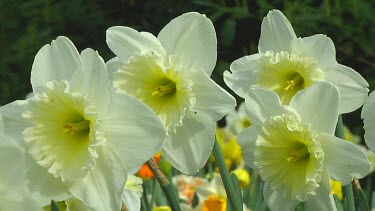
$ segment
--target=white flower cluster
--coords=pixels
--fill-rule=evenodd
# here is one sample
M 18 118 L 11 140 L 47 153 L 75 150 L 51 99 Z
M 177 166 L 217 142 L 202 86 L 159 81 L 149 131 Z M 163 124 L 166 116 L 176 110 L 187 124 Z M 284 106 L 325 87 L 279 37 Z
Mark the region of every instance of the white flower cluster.
M 13 102 L 1 107 L 2 120 L 0 126 L 0 210 L 40 210 L 49 205 L 51 199 L 64 203 L 66 210 L 97 210 L 120 211 L 123 202 L 131 210 L 140 210 L 139 198 L 142 194 L 141 180 L 132 176 L 144 163 L 160 150 L 168 161 L 182 173 L 192 175 L 198 172 L 207 162 L 215 142 L 216 122 L 235 109 L 236 103 L 235 98 L 214 82 L 210 77 L 217 60 L 217 43 L 215 30 L 211 21 L 202 14 L 191 12 L 175 18 L 163 28 L 157 36 L 147 32 L 139 32 L 129 27 L 115 26 L 106 31 L 106 42 L 116 56 L 105 63 L 98 53 L 91 49 L 85 49 L 80 53 L 68 38 L 60 37 L 41 48 L 35 57 L 31 72 L 31 81 L 33 92 L 30 98 Z M 340 114 L 351 112 L 362 106 L 367 98 L 368 84 L 358 73 L 336 61 L 333 41 L 325 35 L 316 35 L 304 38 L 297 38 L 290 23 L 280 11 L 272 10 L 263 20 L 259 45 L 259 53 L 243 57 L 233 62 L 229 70 L 224 73 L 224 81 L 236 94 L 245 99 L 245 107 L 241 107 L 243 122 L 239 125 L 232 125 L 240 144 L 245 162 L 257 172 L 264 182 L 263 195 L 270 210 L 293 210 L 300 202 L 304 202 L 305 210 L 337 210 L 331 191 L 330 178 L 339 181 L 345 186 L 355 178 L 365 177 L 370 172 L 370 163 L 361 149 L 353 143 L 344 141 L 334 136 L 337 120 Z M 365 140 L 370 149 L 375 150 L 375 94 L 371 94 L 362 111 L 366 133 Z M 229 115 L 228 122 L 238 117 Z M 222 188 L 220 194 L 227 196 Z M 207 200 L 215 201 L 207 196 Z

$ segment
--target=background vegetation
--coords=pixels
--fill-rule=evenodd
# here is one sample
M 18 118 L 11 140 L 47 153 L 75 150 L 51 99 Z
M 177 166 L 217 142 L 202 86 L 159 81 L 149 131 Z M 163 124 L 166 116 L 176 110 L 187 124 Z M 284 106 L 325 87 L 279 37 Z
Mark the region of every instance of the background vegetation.
M 76 45 L 79 50 L 89 47 L 99 51 L 103 58 L 107 60 L 114 56 L 106 45 L 105 38 L 105 30 L 111 26 L 118 25 L 129 26 L 138 30 L 149 31 L 157 35 L 161 28 L 173 18 L 185 12 L 194 11 L 206 14 L 214 23 L 218 38 L 218 60 L 216 69 L 212 77 L 219 84 L 230 91 L 223 82 L 222 72 L 227 69 L 232 61 L 244 55 L 256 53 L 260 30 L 261 21 L 268 11 L 275 8 L 281 10 L 291 22 L 298 36 L 304 37 L 319 33 L 328 35 L 335 43 L 338 62 L 353 68 L 366 78 L 372 91 L 375 86 L 375 21 L 373 17 L 375 10 L 375 1 L 361 0 L 301 0 L 289 1 L 277 0 L 271 1 L 259 0 L 255 1 L 237 0 L 199 0 L 195 1 L 177 0 L 96 0 L 89 1 L 81 0 L 66 0 L 62 1 L 42 0 L 0 0 L 0 104 L 5 104 L 18 99 L 23 99 L 31 90 L 29 79 L 34 56 L 41 47 L 60 35 L 68 36 Z M 357 133 L 362 133 L 362 124 L 359 116 L 360 111 L 344 116 L 344 122 L 350 126 Z

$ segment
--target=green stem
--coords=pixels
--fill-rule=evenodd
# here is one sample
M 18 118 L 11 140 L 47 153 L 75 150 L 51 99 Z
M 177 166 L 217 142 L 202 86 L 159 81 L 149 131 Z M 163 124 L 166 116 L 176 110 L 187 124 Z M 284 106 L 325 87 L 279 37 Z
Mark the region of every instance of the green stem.
M 346 198 L 347 206 L 347 210 L 350 211 L 355 211 L 355 204 L 353 190 L 352 185 L 351 183 L 347 185 L 342 187 L 343 191 L 344 198 Z M 344 127 L 342 117 L 340 114 L 337 124 L 335 134 L 338 138 L 344 139 Z
M 158 166 L 153 158 L 151 158 L 151 159 L 147 161 L 147 163 L 149 167 L 154 174 L 162 189 L 165 194 L 170 206 L 173 211 L 181 211 L 181 209 L 179 205 L 179 200 L 175 191 L 173 184 L 169 182 L 169 181 L 163 173 L 159 168 L 159 166 Z
M 233 185 L 231 181 L 231 178 L 225 163 L 222 153 L 218 144 L 217 140 L 215 140 L 215 143 L 213 148 L 213 152 L 216 162 L 217 166 L 218 166 L 221 177 L 227 194 L 228 200 L 234 211 L 242 211 L 242 206 L 237 198 L 237 194 L 236 193 Z

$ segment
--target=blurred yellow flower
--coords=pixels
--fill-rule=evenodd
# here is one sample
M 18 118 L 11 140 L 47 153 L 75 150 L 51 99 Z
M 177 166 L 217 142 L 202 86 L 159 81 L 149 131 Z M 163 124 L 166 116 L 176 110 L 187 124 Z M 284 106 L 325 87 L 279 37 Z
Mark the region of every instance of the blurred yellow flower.
M 351 142 L 355 144 L 359 144 L 361 141 L 361 140 L 360 136 L 357 135 L 352 133 L 348 127 L 346 126 L 344 126 L 344 139 Z
M 202 207 L 202 211 L 225 211 L 226 209 L 226 200 L 222 198 L 217 197 L 213 195 L 210 195 L 203 203 Z
M 337 195 L 340 200 L 344 199 L 343 198 L 342 190 L 342 186 L 340 182 L 338 181 L 337 181 L 330 179 L 330 182 L 332 190 L 332 194 L 333 194 Z
M 168 206 L 159 206 L 157 207 L 156 207 L 152 210 L 155 211 L 172 211 L 170 207 Z
M 243 101 L 238 107 L 238 109 L 236 110 L 231 111 L 225 118 L 226 122 L 226 127 L 224 128 L 227 128 L 236 135 L 240 133 L 243 130 L 251 126 L 252 124 L 250 120 L 246 114 L 245 108 L 245 104 Z
M 235 173 L 237 177 L 241 187 L 243 189 L 247 187 L 250 181 L 250 174 L 243 168 L 239 168 L 233 171 L 233 173 Z
M 187 205 L 191 206 L 193 201 L 196 190 L 197 187 L 201 187 L 209 184 L 208 180 L 207 180 L 203 178 L 191 176 L 181 175 L 179 175 L 172 178 L 173 183 L 177 186 L 179 197 L 183 200 L 184 200 Z
M 238 165 L 241 163 L 242 159 L 242 155 L 240 146 L 237 143 L 237 138 L 232 132 L 225 128 L 217 128 L 216 133 L 216 137 L 220 148 L 223 154 L 224 158 L 226 164 L 228 169 L 231 169 L 233 165 Z

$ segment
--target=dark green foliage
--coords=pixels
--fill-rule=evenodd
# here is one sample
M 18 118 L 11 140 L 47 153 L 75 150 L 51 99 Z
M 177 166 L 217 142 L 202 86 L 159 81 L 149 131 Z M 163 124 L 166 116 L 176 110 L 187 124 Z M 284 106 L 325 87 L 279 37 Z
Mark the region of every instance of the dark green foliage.
M 156 35 L 164 25 L 168 23 L 171 19 L 185 12 L 194 11 L 206 14 L 214 23 L 218 38 L 218 62 L 212 78 L 222 86 L 228 90 L 223 81 L 222 72 L 227 69 L 232 61 L 244 55 L 256 53 L 260 30 L 261 21 L 270 9 L 279 9 L 286 15 L 291 22 L 298 36 L 304 37 L 320 33 L 327 34 L 335 43 L 338 61 L 356 70 L 368 80 L 372 91 L 375 84 L 375 20 L 372 15 L 375 10 L 375 2 L 362 0 L 350 1 L 343 0 L 305 1 L 288 1 L 278 0 L 274 1 L 216 0 L 198 0 L 194 1 L 174 0 L 162 0 L 158 1 L 148 0 L 106 0 L 98 1 L 70 0 L 61 1 L 41 0 L 26 1 L 16 0 L 0 0 L 0 104 L 5 104 L 17 99 L 23 99 L 31 90 L 29 79 L 34 56 L 41 47 L 60 35 L 68 36 L 75 44 L 80 51 L 88 47 L 98 50 L 106 61 L 114 56 L 106 45 L 105 38 L 105 32 L 108 27 L 118 25 L 130 26 L 138 30 L 149 31 Z M 344 117 L 345 123 L 350 125 L 357 133 L 361 133 L 361 125 L 358 112 Z

